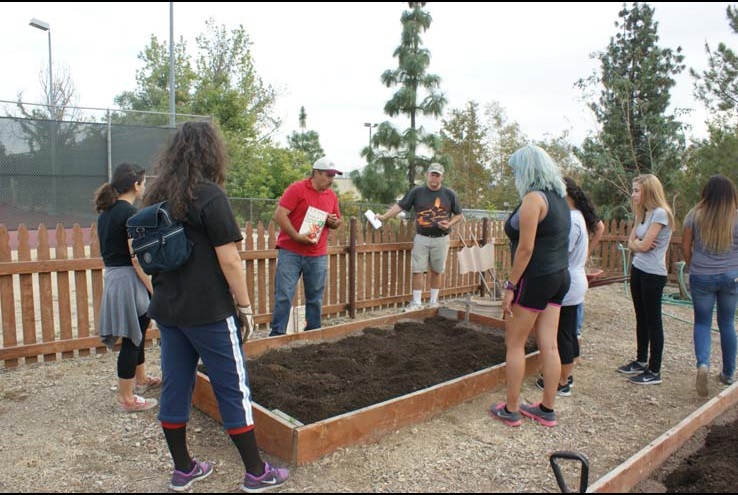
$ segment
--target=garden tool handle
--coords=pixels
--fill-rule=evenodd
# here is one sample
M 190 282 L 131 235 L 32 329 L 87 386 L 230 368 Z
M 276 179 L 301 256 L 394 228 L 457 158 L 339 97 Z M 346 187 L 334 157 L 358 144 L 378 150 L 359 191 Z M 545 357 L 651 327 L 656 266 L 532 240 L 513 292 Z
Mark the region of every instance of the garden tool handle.
M 557 460 L 562 459 L 579 461 L 581 464 L 581 471 L 579 491 L 581 493 L 585 493 L 587 489 L 588 484 L 589 462 L 587 457 L 581 453 L 569 451 L 557 451 L 550 455 L 550 463 L 560 489 L 564 493 L 572 493 L 572 492 L 567 485 Z

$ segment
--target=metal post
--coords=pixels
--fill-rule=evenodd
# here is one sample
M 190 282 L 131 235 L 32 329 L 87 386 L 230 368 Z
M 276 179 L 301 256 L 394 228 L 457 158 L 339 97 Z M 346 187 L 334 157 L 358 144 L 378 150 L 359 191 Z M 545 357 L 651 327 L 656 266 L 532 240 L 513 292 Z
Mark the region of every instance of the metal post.
M 51 33 L 49 28 L 48 33 L 48 42 L 49 64 L 49 102 L 51 107 L 51 111 L 56 119 L 54 90 L 53 86 L 52 63 L 52 56 Z
M 53 215 L 56 211 L 57 191 L 56 162 L 56 152 L 57 116 L 54 95 L 52 65 L 51 33 L 49 24 L 33 17 L 28 24 L 33 27 L 47 32 L 48 36 L 49 72 L 48 102 L 48 107 L 50 119 L 50 137 L 51 169 L 51 202 L 49 205 L 49 213 Z
M 57 210 L 57 177 L 56 154 L 57 128 L 57 115 L 55 101 L 55 96 L 53 84 L 52 63 L 51 32 L 49 27 L 48 32 L 49 70 L 49 100 L 51 119 L 51 171 L 52 175 L 51 180 L 51 204 L 50 213 L 55 214 Z
M 107 147 L 107 176 L 108 182 L 112 181 L 112 134 L 111 113 L 110 109 L 107 109 Z
M 173 9 L 173 2 L 170 2 L 170 33 L 169 56 L 169 110 L 170 112 L 169 127 L 173 129 L 176 125 L 175 104 L 175 82 L 174 59 L 174 32 Z

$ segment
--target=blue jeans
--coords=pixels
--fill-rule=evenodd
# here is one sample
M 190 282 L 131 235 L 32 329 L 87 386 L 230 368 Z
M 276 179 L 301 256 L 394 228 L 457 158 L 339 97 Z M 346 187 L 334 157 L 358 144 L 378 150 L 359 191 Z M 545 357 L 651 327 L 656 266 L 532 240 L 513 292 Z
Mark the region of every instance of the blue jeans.
M 305 297 L 305 309 L 306 325 L 305 330 L 317 329 L 321 327 L 322 302 L 327 270 L 327 255 L 319 256 L 304 256 L 285 249 L 279 249 L 275 279 L 275 292 L 274 296 L 275 304 L 272 319 L 270 336 L 285 335 L 295 291 L 300 277 L 302 274 Z
M 583 302 L 577 305 L 576 320 L 576 335 L 577 337 L 581 336 L 581 330 L 583 325 L 584 317 L 584 304 Z
M 720 333 L 720 339 L 722 354 L 722 374 L 727 377 L 732 377 L 735 371 L 736 361 L 736 334 L 734 321 L 738 297 L 737 284 L 735 280 L 738 276 L 738 271 L 730 271 L 725 273 L 710 275 L 694 275 L 690 274 L 689 278 L 694 314 L 694 328 L 693 333 L 695 354 L 697 361 L 697 366 L 704 365 L 710 366 L 711 346 L 711 330 L 714 306 L 717 302 L 717 321 Z

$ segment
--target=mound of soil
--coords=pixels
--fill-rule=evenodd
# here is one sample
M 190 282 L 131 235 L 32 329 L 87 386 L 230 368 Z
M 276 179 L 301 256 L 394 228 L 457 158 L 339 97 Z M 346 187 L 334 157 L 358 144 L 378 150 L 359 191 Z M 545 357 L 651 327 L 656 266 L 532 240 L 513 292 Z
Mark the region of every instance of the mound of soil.
M 505 362 L 504 335 L 499 331 L 478 330 L 472 325 L 439 317 L 431 317 L 422 321 L 399 321 L 392 329 L 366 328 L 361 335 L 349 336 L 334 342 L 326 342 L 272 350 L 247 364 L 254 401 L 269 409 L 278 409 L 306 424 L 315 422 L 375 404 Z M 526 349 L 527 353 L 535 351 L 535 344 L 531 340 Z

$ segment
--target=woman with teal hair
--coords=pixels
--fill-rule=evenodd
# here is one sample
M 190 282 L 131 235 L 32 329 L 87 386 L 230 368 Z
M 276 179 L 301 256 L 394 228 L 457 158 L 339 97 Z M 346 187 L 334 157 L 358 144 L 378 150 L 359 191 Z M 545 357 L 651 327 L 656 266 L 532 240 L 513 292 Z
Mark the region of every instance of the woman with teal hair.
M 561 366 L 557 346 L 557 333 L 561 303 L 569 288 L 568 251 L 570 223 L 569 207 L 565 199 L 566 187 L 559 168 L 544 149 L 534 145 L 527 145 L 515 152 L 510 158 L 509 163 L 513 170 L 515 182 L 521 201 L 505 223 L 505 232 L 510 240 L 513 261 L 508 280 L 505 281 L 502 302 L 505 323 L 507 400 L 490 407 L 490 414 L 509 426 L 520 426 L 521 414 L 549 427 L 557 425 L 554 406 Z M 543 369 L 544 390 L 542 400 L 535 404 L 520 404 L 520 391 L 526 367 L 524 347 L 530 333 L 534 327 Z

